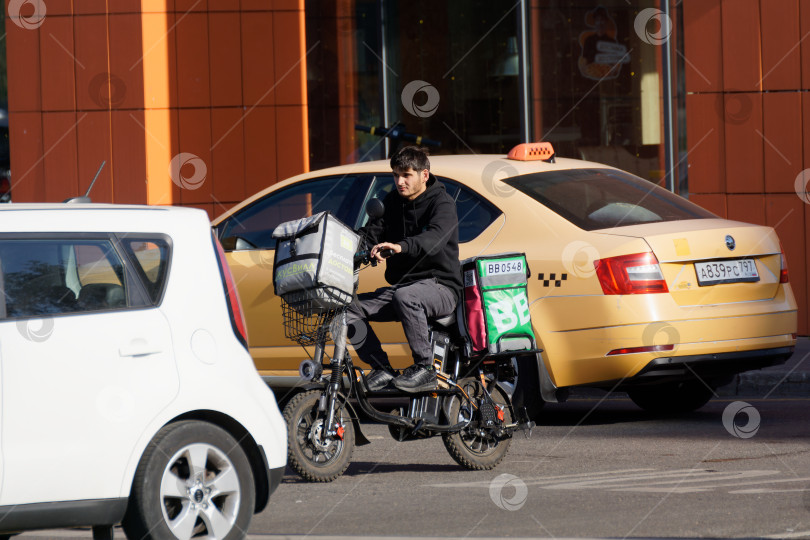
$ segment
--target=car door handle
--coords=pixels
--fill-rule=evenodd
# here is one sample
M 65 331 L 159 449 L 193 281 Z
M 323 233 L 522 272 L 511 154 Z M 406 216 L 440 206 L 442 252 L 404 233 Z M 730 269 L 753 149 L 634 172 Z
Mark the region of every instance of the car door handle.
M 119 355 L 122 357 L 134 357 L 151 355 L 160 353 L 163 351 L 159 347 L 152 345 L 142 338 L 138 338 L 132 340 L 129 344 L 119 348 Z

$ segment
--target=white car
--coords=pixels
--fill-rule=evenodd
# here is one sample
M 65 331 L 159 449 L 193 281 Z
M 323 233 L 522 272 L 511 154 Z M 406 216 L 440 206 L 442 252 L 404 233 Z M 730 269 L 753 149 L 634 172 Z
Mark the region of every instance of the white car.
M 128 538 L 243 538 L 253 514 L 262 510 L 283 476 L 287 456 L 286 428 L 273 394 L 258 376 L 247 349 L 246 328 L 231 274 L 203 211 L 183 208 L 81 204 L 13 204 L 0 206 L 0 517 L 0 537 L 23 530 L 85 525 L 94 527 L 94 535 L 108 536 L 113 525 L 121 522 Z

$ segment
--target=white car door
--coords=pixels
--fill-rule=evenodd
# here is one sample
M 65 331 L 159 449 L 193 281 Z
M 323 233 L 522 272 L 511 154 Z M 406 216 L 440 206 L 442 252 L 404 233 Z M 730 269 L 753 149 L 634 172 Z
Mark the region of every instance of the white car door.
M 0 383 L 2 390 L 2 421 L 3 489 L 0 495 L 0 506 L 41 501 L 60 501 L 119 497 L 124 473 L 135 444 L 147 424 L 175 397 L 179 387 L 169 326 L 164 316 L 151 303 L 148 292 L 134 281 L 133 265 L 123 265 L 122 252 L 114 250 L 112 240 L 61 238 L 57 240 L 0 240 L 0 262 L 5 280 L 7 317 L 0 322 Z

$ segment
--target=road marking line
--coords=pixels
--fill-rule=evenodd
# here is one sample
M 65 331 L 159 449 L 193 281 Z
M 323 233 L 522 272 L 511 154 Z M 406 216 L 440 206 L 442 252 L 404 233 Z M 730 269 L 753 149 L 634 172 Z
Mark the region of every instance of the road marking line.
M 781 475 L 784 471 L 770 470 L 720 471 L 709 469 L 681 469 L 660 471 L 653 469 L 626 469 L 589 473 L 583 473 L 526 479 L 520 478 L 526 486 L 535 486 L 547 490 L 571 490 L 600 489 L 608 491 L 660 493 L 695 493 L 712 491 L 723 488 L 733 488 L 728 492 L 737 494 L 781 492 L 805 490 L 776 490 L 772 488 L 733 489 L 746 486 L 781 483 L 805 482 L 810 481 L 810 477 L 788 478 L 766 478 L 762 477 Z M 481 481 L 438 484 L 423 484 L 428 487 L 461 488 L 489 488 L 492 483 L 490 479 Z
M 682 480 L 668 480 L 664 481 L 650 482 L 640 485 L 636 488 L 631 485 L 614 488 L 607 488 L 613 491 L 646 491 L 648 487 L 651 490 L 659 490 L 651 486 L 659 485 L 663 486 L 671 484 L 681 484 L 701 482 L 714 482 L 724 480 L 729 480 L 751 478 L 755 478 L 780 474 L 781 471 L 738 471 L 726 473 L 711 473 L 702 477 Z M 702 491 L 714 489 L 717 485 L 711 484 L 697 486 Z M 663 487 L 660 489 L 666 491 L 667 489 Z M 724 484 L 728 486 L 733 484 Z
M 781 539 L 804 538 L 810 538 L 810 531 L 800 531 L 802 532 L 783 533 L 779 533 L 772 535 L 766 536 L 763 538 L 774 539 Z
M 733 487 L 745 485 L 769 484 L 774 483 L 784 483 L 801 482 L 810 481 L 810 477 L 801 477 L 797 478 L 777 479 L 770 480 L 752 481 L 746 482 L 742 482 L 730 484 L 721 484 L 717 487 Z
M 589 473 L 584 473 L 565 475 L 548 476 L 527 482 L 529 484 L 552 482 L 559 480 L 581 478 L 611 475 L 617 475 L 625 473 L 634 473 L 646 471 L 656 471 L 650 467 L 645 469 L 629 469 Z M 492 480 L 486 480 L 470 482 L 447 483 L 439 484 L 424 484 L 425 487 L 445 487 L 458 488 L 481 487 L 489 488 L 491 484 Z
M 642 481 L 642 485 L 663 484 L 680 484 L 686 482 L 703 482 L 709 479 L 715 479 L 717 474 L 726 474 L 728 479 L 736 477 L 741 473 L 720 473 L 710 470 L 688 469 L 665 471 L 658 473 L 652 473 L 605 479 L 563 483 L 548 485 L 543 489 L 587 489 L 593 487 L 609 489 L 605 484 L 620 483 L 626 485 L 633 485 L 634 481 Z M 778 474 L 780 471 L 765 471 L 764 474 Z M 754 471 L 757 477 L 763 475 L 763 471 Z M 648 482 L 648 480 L 660 480 L 656 482 Z M 682 478 L 697 477 L 689 480 Z
M 752 488 L 752 489 L 729 491 L 730 494 L 759 494 L 780 493 L 799 492 L 803 492 L 807 491 L 807 488 L 789 489 L 782 489 L 760 488 Z

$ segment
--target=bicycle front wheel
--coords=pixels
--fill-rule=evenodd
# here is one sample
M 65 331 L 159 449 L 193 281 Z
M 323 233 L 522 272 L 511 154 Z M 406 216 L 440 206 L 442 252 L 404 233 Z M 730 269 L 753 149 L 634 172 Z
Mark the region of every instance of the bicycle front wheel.
M 297 394 L 284 408 L 284 416 L 288 430 L 288 463 L 305 480 L 313 482 L 331 482 L 341 475 L 349 465 L 355 444 L 354 427 L 344 405 L 335 411 L 335 433 L 330 434 L 324 413 L 319 413 L 318 406 L 322 393 L 319 389 Z

